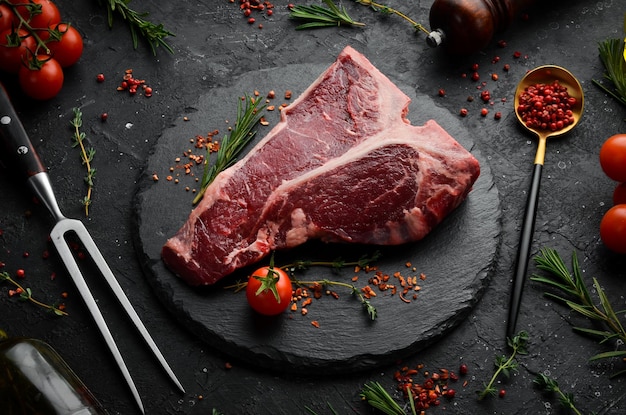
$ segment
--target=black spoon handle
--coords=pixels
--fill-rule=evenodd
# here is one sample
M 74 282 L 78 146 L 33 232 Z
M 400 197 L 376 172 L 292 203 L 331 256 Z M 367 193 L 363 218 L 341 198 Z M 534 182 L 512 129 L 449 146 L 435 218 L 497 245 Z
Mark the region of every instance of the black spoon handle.
M 526 276 L 534 231 L 539 197 L 539 193 L 543 164 L 536 163 L 534 168 L 525 210 L 522 226 L 522 231 L 518 248 L 511 297 L 510 296 L 507 330 L 506 334 L 508 339 L 512 339 L 515 335 L 515 330 L 522 297 L 524 283 Z
M 18 173 L 27 178 L 41 172 L 46 172 L 45 168 L 41 162 L 21 122 L 18 117 L 12 104 L 3 86 L 0 85 L 0 144 L 3 148 L 6 157 L 5 161 L 13 168 L 19 169 Z

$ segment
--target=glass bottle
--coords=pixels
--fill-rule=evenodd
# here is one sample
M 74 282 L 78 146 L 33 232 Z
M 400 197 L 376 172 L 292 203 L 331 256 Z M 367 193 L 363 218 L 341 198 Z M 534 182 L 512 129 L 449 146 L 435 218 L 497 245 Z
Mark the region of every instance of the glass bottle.
M 4 332 L 0 329 L 0 412 L 5 415 L 107 415 L 106 411 L 68 365 L 52 347 L 46 343 L 39 340 L 26 338 L 8 338 Z

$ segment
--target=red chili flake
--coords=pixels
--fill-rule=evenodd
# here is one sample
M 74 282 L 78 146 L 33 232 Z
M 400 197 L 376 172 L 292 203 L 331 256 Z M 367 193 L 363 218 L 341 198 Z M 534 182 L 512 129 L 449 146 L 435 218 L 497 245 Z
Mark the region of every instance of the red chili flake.
M 311 326 L 312 324 L 315 328 L 319 328 L 320 327 L 320 323 L 318 321 L 314 320 L 315 321 L 311 321 Z

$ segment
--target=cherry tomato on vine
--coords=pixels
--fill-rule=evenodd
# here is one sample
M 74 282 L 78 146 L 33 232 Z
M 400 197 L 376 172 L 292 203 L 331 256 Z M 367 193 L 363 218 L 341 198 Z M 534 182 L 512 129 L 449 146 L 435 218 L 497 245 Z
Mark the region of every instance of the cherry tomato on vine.
M 65 68 L 75 64 L 81 56 L 83 51 L 83 40 L 81 34 L 72 26 L 64 23 L 60 23 L 55 27 L 62 35 L 60 40 L 51 40 L 45 45 L 49 48 L 54 59 L 58 61 L 61 66 Z
M 605 246 L 612 251 L 622 254 L 626 254 L 626 204 L 619 204 L 608 210 L 602 219 L 600 225 L 600 236 Z
M 10 73 L 17 74 L 23 65 L 23 61 L 28 60 L 31 52 L 35 50 L 36 43 L 33 37 L 29 35 L 26 30 L 20 29 L 14 32 L 10 29 L 0 32 L 0 69 Z
M 37 100 L 47 100 L 56 96 L 62 88 L 64 79 L 63 71 L 59 63 L 54 59 L 47 55 L 38 55 L 37 58 L 41 68 L 33 68 L 25 65 L 21 67 L 18 75 L 20 86 L 24 93 L 30 97 Z
M 616 134 L 607 139 L 602 146 L 600 152 L 600 163 L 603 170 L 606 175 L 613 180 L 620 182 L 626 182 L 626 134 Z
M 613 197 L 613 204 L 615 205 L 622 204 L 626 204 L 626 182 L 623 182 L 618 184 L 614 190 Z
M 292 286 L 290 278 L 284 270 L 271 266 L 267 266 L 258 269 L 252 273 L 248 280 L 246 291 L 247 301 L 254 310 L 261 314 L 269 316 L 277 315 L 281 313 L 289 306 L 292 296 Z
M 17 4 L 24 4 L 29 3 L 29 6 L 21 5 L 17 6 L 17 12 L 27 21 L 31 28 L 36 29 L 46 29 L 61 22 L 61 15 L 59 10 L 55 4 L 50 0 L 31 0 L 29 1 L 22 1 Z
M 11 29 L 17 26 L 17 22 L 15 17 L 11 9 L 5 4 L 0 4 L 0 32 Z

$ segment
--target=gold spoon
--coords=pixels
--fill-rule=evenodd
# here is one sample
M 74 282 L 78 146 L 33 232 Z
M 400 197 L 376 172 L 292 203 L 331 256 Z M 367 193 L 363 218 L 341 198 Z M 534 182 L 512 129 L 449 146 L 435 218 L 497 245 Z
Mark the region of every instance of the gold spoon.
M 537 67 L 530 71 L 522 78 L 517 87 L 515 93 L 514 107 L 517 118 L 524 127 L 538 136 L 539 141 L 534 163 L 534 168 L 524 216 L 520 241 L 518 249 L 511 297 L 509 305 L 509 311 L 507 329 L 507 337 L 511 339 L 515 336 L 515 328 L 520 306 L 524 282 L 527 270 L 531 244 L 534 230 L 542 170 L 546 151 L 546 143 L 548 138 L 564 134 L 574 128 L 578 123 L 583 113 L 584 99 L 582 87 L 576 78 L 568 71 L 562 67 L 551 65 Z M 567 87 L 568 96 L 575 98 L 576 102 L 572 109 L 573 122 L 560 130 L 540 129 L 528 127 L 517 110 L 520 102 L 520 97 L 527 87 L 540 83 L 550 84 L 557 80 L 560 85 Z

